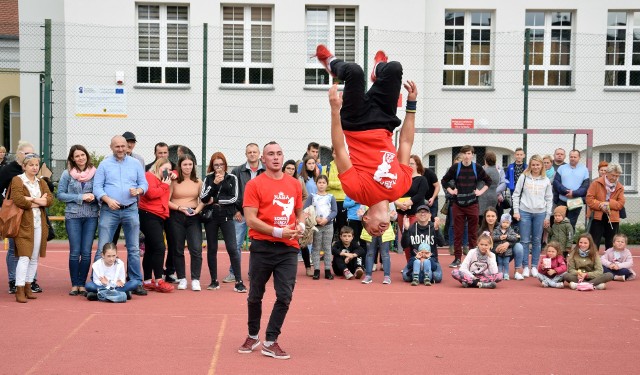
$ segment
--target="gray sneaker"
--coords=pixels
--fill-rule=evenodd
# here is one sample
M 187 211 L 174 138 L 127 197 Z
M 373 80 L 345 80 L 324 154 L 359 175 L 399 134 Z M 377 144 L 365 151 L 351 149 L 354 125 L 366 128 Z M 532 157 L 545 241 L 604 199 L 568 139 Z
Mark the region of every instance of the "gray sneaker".
M 235 283 L 236 281 L 235 275 L 230 273 L 230 274 L 225 277 L 222 281 L 224 283 Z

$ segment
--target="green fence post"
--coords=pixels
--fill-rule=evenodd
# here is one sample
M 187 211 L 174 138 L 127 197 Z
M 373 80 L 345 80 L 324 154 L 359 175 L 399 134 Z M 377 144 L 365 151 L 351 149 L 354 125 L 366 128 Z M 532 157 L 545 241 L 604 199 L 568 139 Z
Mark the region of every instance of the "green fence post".
M 207 140 L 206 142 L 207 134 L 207 84 L 208 46 L 208 23 L 204 23 L 203 26 L 203 93 L 202 116 L 202 161 L 201 165 L 202 175 L 203 181 L 206 174 L 206 150 Z
M 45 51 L 44 82 L 43 105 L 43 116 L 42 145 L 41 143 L 43 161 L 51 168 L 51 121 L 51 91 L 52 87 L 51 68 L 51 19 L 45 19 Z
M 529 83 L 529 77 L 530 55 L 530 28 L 525 28 L 525 59 L 524 82 L 524 94 L 523 117 L 523 129 L 528 129 L 528 105 Z M 526 131 L 523 135 L 523 150 L 526 156 L 527 154 L 527 134 Z
M 363 65 L 363 71 L 368 73 L 368 26 L 364 26 L 364 49 L 363 54 L 364 52 Z M 365 74 L 364 82 L 365 92 L 367 91 L 367 85 L 368 81 L 366 77 L 366 73 Z

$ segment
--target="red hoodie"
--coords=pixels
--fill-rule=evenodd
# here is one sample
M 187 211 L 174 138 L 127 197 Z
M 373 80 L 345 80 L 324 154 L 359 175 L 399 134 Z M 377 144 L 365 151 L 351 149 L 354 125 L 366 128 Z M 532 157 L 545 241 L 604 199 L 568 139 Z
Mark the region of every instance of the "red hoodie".
M 554 277 L 562 274 L 567 271 L 567 265 L 565 260 L 562 255 L 558 254 L 555 258 L 551 258 L 551 268 L 549 269 L 544 268 L 543 259 L 550 258 L 546 254 L 541 257 L 537 268 L 540 273 L 548 277 Z M 549 275 L 548 272 L 552 269 L 557 272 L 553 275 Z
M 151 172 L 146 172 L 145 176 L 148 183 L 148 190 L 144 195 L 140 197 L 139 204 L 139 208 L 165 219 L 169 218 L 169 209 L 168 205 L 170 194 L 170 190 L 169 186 L 161 181 Z

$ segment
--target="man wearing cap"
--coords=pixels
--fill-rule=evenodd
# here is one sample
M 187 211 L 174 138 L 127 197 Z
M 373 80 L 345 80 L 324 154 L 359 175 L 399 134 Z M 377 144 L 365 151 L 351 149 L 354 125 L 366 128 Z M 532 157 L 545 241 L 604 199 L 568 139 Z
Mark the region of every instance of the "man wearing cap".
M 135 136 L 132 132 L 128 131 L 127 131 L 122 134 L 125 139 L 128 146 L 128 150 L 127 154 L 136 159 L 142 164 L 143 168 L 145 167 L 144 159 L 142 156 L 136 153 L 132 153 L 137 143 L 136 137 Z
M 431 218 L 431 214 L 429 205 L 423 204 L 418 207 L 416 211 L 416 215 L 417 221 L 410 225 L 410 219 L 406 215 L 401 224 L 404 228 L 401 240 L 401 244 L 403 248 L 409 248 L 411 253 L 411 257 L 402 273 L 403 279 L 408 282 L 412 281 L 417 275 L 419 279 L 420 274 L 414 275 L 413 263 L 421 245 L 425 244 L 429 246 L 431 254 L 430 261 L 431 272 L 424 271 L 424 276 L 430 275 L 429 284 L 426 283 L 427 279 L 418 280 L 424 282 L 426 286 L 432 283 L 440 283 L 442 279 L 442 269 L 438 259 L 438 246 L 444 246 L 444 239 L 439 230 L 440 219 L 436 217 L 432 223 Z
M 105 158 L 100 164 L 94 176 L 93 191 L 94 196 L 101 204 L 99 228 L 98 252 L 97 250 L 95 260 L 100 258 L 101 250 L 106 243 L 111 241 L 118 225 L 121 224 L 124 230 L 127 253 L 128 274 L 130 279 L 137 282 L 139 286 L 135 293 L 140 295 L 144 295 L 142 287 L 142 275 L 140 269 L 139 233 L 140 227 L 137 202 L 139 196 L 144 194 L 148 188 L 142 165 L 135 159 L 127 154 L 127 143 L 124 136 L 113 136 L 110 147 L 114 155 Z

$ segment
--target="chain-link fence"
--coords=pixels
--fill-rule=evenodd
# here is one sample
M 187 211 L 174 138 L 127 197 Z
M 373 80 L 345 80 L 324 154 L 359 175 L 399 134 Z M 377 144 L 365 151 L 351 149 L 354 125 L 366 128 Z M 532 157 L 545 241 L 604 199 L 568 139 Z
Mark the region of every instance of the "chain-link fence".
M 48 150 L 56 176 L 63 167 L 70 145 L 79 143 L 100 155 L 108 154 L 110 137 L 131 130 L 138 139 L 135 151 L 151 162 L 156 142 L 187 145 L 201 162 L 215 151 L 224 152 L 231 166 L 244 162 L 244 146 L 251 141 L 261 145 L 273 139 L 282 144 L 287 158 L 300 159 L 310 141 L 330 146 L 327 74 L 312 56 L 315 41 L 308 32 L 274 32 L 260 25 L 242 28 L 162 23 L 158 26 L 138 24 L 131 27 L 59 23 L 51 23 L 49 47 L 43 24 L 20 24 L 19 66 L 0 50 L 0 72 L 20 72 L 21 88 L 31 88 L 21 92 L 21 123 L 35 129 L 29 136 L 42 132 L 42 150 Z M 383 48 L 392 59 L 403 63 L 404 78 L 418 82 L 420 103 L 415 126 L 426 128 L 465 126 L 496 129 L 556 129 L 594 129 L 593 174 L 600 159 L 619 163 L 624 167 L 622 179 L 627 190 L 629 218 L 640 218 L 640 203 L 637 199 L 639 150 L 637 123 L 640 113 L 638 66 L 633 63 L 640 55 L 629 52 L 631 60 L 621 65 L 609 60 L 610 51 L 616 51 L 607 35 L 554 34 L 545 39 L 533 32 L 529 44 L 525 43 L 526 32 L 496 33 L 480 31 L 450 31 L 431 34 L 354 28 L 353 33 L 327 36 L 328 43 L 338 56 L 349 56 L 370 72 L 375 51 Z M 514 134 L 416 134 L 413 152 L 423 157 L 424 163 L 442 176 L 452 159 L 454 147 L 469 144 L 497 153 L 499 166 L 513 161 L 513 149 L 523 146 L 523 136 Z M 529 135 L 526 145 L 529 154 L 552 154 L 556 148 L 586 150 L 586 137 L 569 134 Z M 51 99 L 51 126 L 46 128 L 46 83 L 47 47 L 50 51 Z M 109 95 L 88 101 L 80 97 L 81 90 L 99 90 L 123 88 L 120 99 Z M 528 90 L 523 90 L 526 50 L 529 56 Z M 82 113 L 92 106 L 104 105 L 104 113 Z M 404 117 L 402 106 L 397 115 Z

